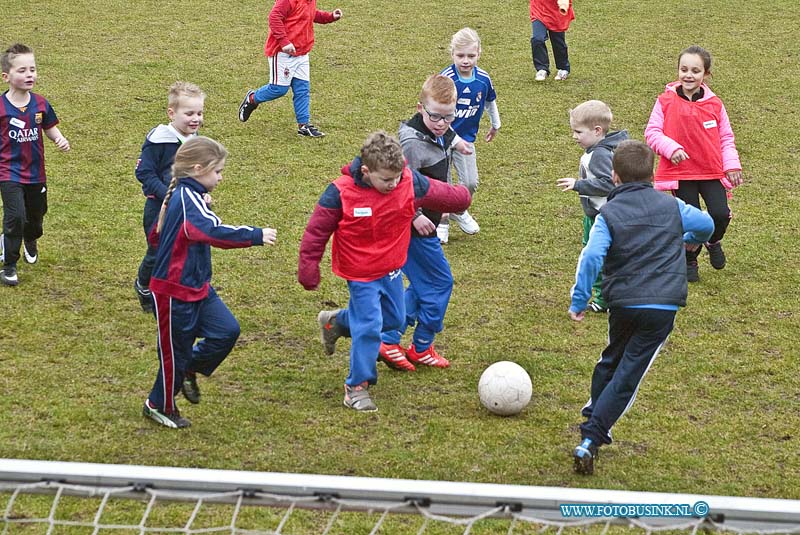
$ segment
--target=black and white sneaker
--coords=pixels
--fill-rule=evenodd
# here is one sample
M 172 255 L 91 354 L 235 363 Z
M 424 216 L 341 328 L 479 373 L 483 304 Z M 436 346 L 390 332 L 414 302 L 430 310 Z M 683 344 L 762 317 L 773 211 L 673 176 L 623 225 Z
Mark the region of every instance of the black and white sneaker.
M 4 266 L 0 271 L 0 282 L 7 286 L 16 286 L 19 282 L 15 266 Z
M 4 262 L 4 236 L 1 232 L 0 235 L 0 262 Z
M 302 136 L 311 137 L 324 137 L 326 133 L 324 133 L 318 129 L 311 123 L 307 123 L 298 125 L 298 134 Z
M 150 290 L 140 285 L 138 278 L 135 281 L 134 286 L 138 300 L 142 309 L 146 313 L 154 313 L 154 306 L 152 294 Z
M 249 118 L 252 113 L 258 106 L 254 99 L 254 91 L 250 90 L 248 92 L 239 106 L 238 117 L 241 122 L 246 122 Z
M 184 396 L 190 403 L 195 404 L 200 403 L 201 393 L 197 381 L 197 375 L 193 372 L 186 372 L 183 382 L 181 390 Z
M 35 264 L 38 260 L 38 246 L 36 240 L 28 242 L 24 242 L 23 246 L 24 258 L 27 263 L 31 264 Z
M 166 427 L 176 429 L 186 428 L 191 426 L 191 421 L 181 416 L 177 409 L 177 407 L 173 413 L 167 414 L 160 411 L 151 405 L 149 398 L 144 402 L 143 415 Z

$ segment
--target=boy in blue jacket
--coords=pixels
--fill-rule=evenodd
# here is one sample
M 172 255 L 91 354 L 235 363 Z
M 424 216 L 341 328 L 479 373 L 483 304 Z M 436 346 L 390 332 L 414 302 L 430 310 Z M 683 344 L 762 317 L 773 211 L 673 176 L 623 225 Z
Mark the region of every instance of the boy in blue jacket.
M 167 114 L 170 120 L 169 124 L 161 124 L 152 129 L 147 135 L 135 168 L 135 176 L 142 186 L 142 191 L 146 198 L 143 215 L 143 226 L 146 240 L 157 218 L 172 177 L 171 170 L 176 152 L 183 142 L 196 134 L 203 121 L 205 94 L 194 84 L 178 81 L 169 88 Z M 148 243 L 146 252 L 141 262 L 134 285 L 137 297 L 144 312 L 153 313 L 153 303 L 149 285 L 155 259 L 156 249 Z M 205 199 L 210 203 L 210 196 Z
M 573 321 L 582 321 L 590 298 L 592 285 L 601 269 L 603 273 L 602 291 L 609 306 L 608 343 L 595 367 L 591 384 L 591 398 L 581 411 L 586 421 L 580 425 L 582 440 L 573 453 L 574 470 L 581 474 L 592 475 L 599 446 L 612 443 L 611 428 L 632 405 L 642 380 L 672 331 L 677 310 L 686 304 L 688 289 L 686 280 L 685 243 L 696 248 L 709 239 L 715 227 L 709 215 L 678 199 L 655 190 L 652 185 L 654 158 L 652 150 L 642 142 L 629 140 L 619 143 L 613 158 L 612 180 L 616 186 L 600 209 L 590 232 L 588 241 L 579 258 L 569 315 Z

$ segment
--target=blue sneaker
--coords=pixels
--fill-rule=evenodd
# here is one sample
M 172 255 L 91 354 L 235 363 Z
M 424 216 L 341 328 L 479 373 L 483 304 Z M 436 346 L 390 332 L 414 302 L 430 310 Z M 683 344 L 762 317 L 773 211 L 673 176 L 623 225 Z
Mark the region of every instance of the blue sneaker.
M 591 439 L 585 438 L 575 449 L 573 454 L 574 462 L 573 468 L 576 473 L 586 475 L 593 475 L 593 465 L 598 453 L 598 449 Z

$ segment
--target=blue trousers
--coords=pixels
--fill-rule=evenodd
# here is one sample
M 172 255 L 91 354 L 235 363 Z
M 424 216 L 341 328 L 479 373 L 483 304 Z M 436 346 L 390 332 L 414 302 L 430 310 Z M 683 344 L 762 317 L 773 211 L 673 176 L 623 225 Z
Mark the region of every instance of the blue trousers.
M 609 312 L 609 341 L 594 369 L 591 385 L 591 398 L 581 413 L 588 420 L 580 426 L 582 438 L 590 438 L 597 446 L 612 443 L 611 428 L 632 405 L 644 377 L 673 329 L 676 311 L 645 308 L 611 308 Z
M 155 265 L 157 248 L 152 246 L 147 239 L 151 230 L 157 222 L 162 202 L 156 199 L 147 198 L 144 208 L 143 215 L 143 226 L 147 247 L 145 254 L 140 264 L 138 272 L 138 278 L 140 285 L 144 288 L 148 288 L 153 269 Z
M 416 325 L 412 340 L 417 351 L 423 351 L 431 346 L 437 333 L 442 331 L 444 318 L 453 288 L 453 278 L 450 266 L 445 256 L 439 238 L 434 237 L 412 237 L 409 247 L 407 261 L 402 269 L 409 282 L 405 292 L 406 321 L 402 328 L 386 332 L 382 337 L 383 342 L 390 344 L 398 344 L 407 327 Z
M 400 269 L 372 282 L 347 281 L 350 294 L 349 306 L 335 317 L 337 324 L 345 331 L 349 330 L 352 341 L 350 355 L 350 371 L 345 383 L 350 386 L 355 386 L 366 381 L 370 384 L 377 384 L 377 360 L 381 339 L 381 333 L 387 330 L 395 330 L 400 328 L 405 318 L 405 308 L 403 298 L 403 284 Z
M 153 292 L 158 326 L 158 354 L 160 363 L 155 383 L 149 397 L 151 404 L 158 409 L 168 414 L 175 411 L 175 403 L 174 398 L 180 390 L 185 375 L 188 371 L 210 376 L 231 351 L 240 333 L 239 323 L 212 287 L 208 295 L 203 301 L 187 302 L 165 295 Z M 198 338 L 202 339 L 195 343 Z
M 291 82 L 291 86 L 293 94 L 293 105 L 297 123 L 300 124 L 307 124 L 310 119 L 310 81 L 293 78 Z M 288 91 L 290 86 L 283 86 L 275 84 L 266 84 L 255 91 L 254 100 L 258 103 L 267 102 L 284 96 Z
M 559 32 L 548 30 L 542 22 L 535 19 L 532 23 L 532 32 L 531 45 L 534 67 L 536 71 L 543 70 L 550 72 L 550 65 L 549 58 L 545 42 L 549 36 L 553 52 L 556 68 L 560 70 L 570 71 L 570 66 L 568 58 L 568 49 L 565 37 L 565 32 Z

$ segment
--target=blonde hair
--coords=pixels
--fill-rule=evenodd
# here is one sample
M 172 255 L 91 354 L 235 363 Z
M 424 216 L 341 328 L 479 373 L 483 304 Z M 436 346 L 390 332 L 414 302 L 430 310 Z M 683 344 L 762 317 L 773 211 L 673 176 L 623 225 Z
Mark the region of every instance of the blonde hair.
M 419 97 L 419 102 L 423 104 L 432 101 L 442 104 L 455 104 L 457 97 L 457 91 L 454 83 L 452 79 L 446 76 L 439 74 L 434 74 L 427 78 L 422 87 Z
M 166 211 L 169 201 L 181 178 L 203 174 L 213 169 L 227 158 L 228 153 L 224 146 L 210 138 L 200 136 L 190 138 L 180 146 L 176 153 L 172 169 L 172 178 L 160 210 L 156 232 L 161 232 Z M 198 171 L 195 166 L 201 166 Z
M 481 41 L 476 31 L 466 26 L 454 34 L 451 40 L 449 50 L 451 55 L 458 49 L 466 48 L 473 45 L 477 45 L 479 54 L 481 50 Z
M 5 50 L 1 56 L 0 54 L 0 67 L 4 73 L 9 73 L 12 67 L 12 63 L 17 56 L 34 53 L 30 47 L 21 43 L 15 43 Z
M 206 95 L 196 84 L 181 81 L 177 81 L 171 85 L 168 91 L 168 107 L 174 110 L 179 107 L 181 98 L 200 98 L 205 99 Z
M 607 133 L 613 120 L 613 115 L 609 106 L 603 102 L 598 100 L 590 100 L 580 104 L 569 111 L 570 119 L 579 125 L 586 126 L 592 128 L 595 126 L 600 126 L 605 134 Z
M 403 155 L 401 146 L 398 140 L 384 131 L 376 131 L 367 137 L 361 149 L 361 157 L 362 165 L 366 166 L 370 171 L 385 170 L 393 172 L 401 172 L 405 166 L 405 161 Z

